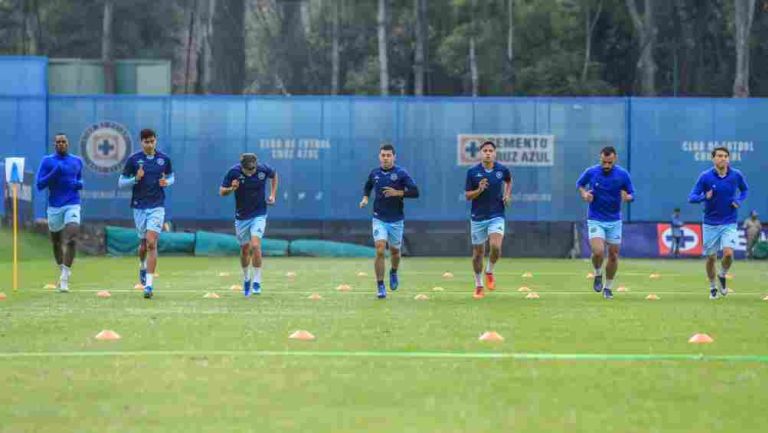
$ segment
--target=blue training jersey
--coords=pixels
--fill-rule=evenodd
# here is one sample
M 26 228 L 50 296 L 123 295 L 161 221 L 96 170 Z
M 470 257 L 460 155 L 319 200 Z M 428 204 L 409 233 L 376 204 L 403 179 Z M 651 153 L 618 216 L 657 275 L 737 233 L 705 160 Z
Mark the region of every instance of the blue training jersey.
M 589 204 L 588 215 L 588 219 L 605 222 L 612 222 L 621 220 L 622 190 L 634 197 L 635 192 L 631 180 L 630 175 L 622 166 L 615 165 L 607 174 L 600 165 L 595 165 L 585 170 L 577 181 L 577 187 L 582 187 L 590 191 L 593 195 L 593 201 Z
M 694 203 L 704 202 L 704 224 L 711 225 L 717 225 L 732 224 L 737 222 L 738 210 L 734 203 L 739 206 L 747 198 L 748 187 L 742 173 L 738 170 L 729 167 L 725 175 L 721 177 L 714 168 L 702 172 L 689 196 L 689 202 Z M 706 194 L 709 190 L 713 192 L 711 199 L 706 199 Z
M 235 216 L 236 220 L 245 220 L 260 216 L 267 215 L 266 188 L 267 179 L 274 179 L 275 175 L 275 170 L 269 166 L 264 164 L 258 164 L 256 172 L 251 176 L 247 176 L 243 173 L 241 165 L 237 164 L 228 171 L 223 180 L 221 186 L 224 187 L 230 187 L 233 180 L 238 178 L 239 182 L 239 188 L 234 192 L 236 209 Z
M 48 189 L 48 205 L 51 207 L 60 207 L 70 205 L 81 204 L 79 191 L 83 188 L 82 173 L 83 161 L 78 157 L 70 154 L 62 155 L 55 153 L 43 158 L 37 173 L 36 180 L 36 185 L 38 190 Z
M 510 170 L 505 166 L 495 161 L 493 168 L 489 170 L 480 163 L 470 168 L 467 172 L 465 187 L 465 191 L 470 191 L 478 189 L 481 179 L 488 179 L 488 188 L 472 201 L 471 208 L 471 219 L 474 221 L 481 221 L 499 217 L 504 217 L 505 209 L 503 198 L 505 183 L 512 181 Z
M 385 222 L 396 222 L 404 219 L 404 198 L 416 198 L 419 194 L 418 189 L 414 181 L 405 169 L 396 165 L 387 170 L 379 167 L 371 171 L 367 178 L 363 193 L 367 198 L 373 190 L 374 195 L 373 216 L 378 219 Z M 388 187 L 405 192 L 403 197 L 385 197 L 383 189 Z
M 682 228 L 684 224 L 680 217 L 674 214 L 671 217 L 671 229 L 673 237 L 683 237 L 683 232 Z
M 132 188 L 131 207 L 137 209 L 148 209 L 160 207 L 164 207 L 165 194 L 164 189 L 159 183 L 160 179 L 164 176 L 167 178 L 172 176 L 173 172 L 171 161 L 167 155 L 158 151 L 151 157 L 142 151 L 139 151 L 130 156 L 126 162 L 122 175 L 127 178 L 134 178 L 140 166 L 143 167 L 144 175 L 141 180 L 135 183 Z

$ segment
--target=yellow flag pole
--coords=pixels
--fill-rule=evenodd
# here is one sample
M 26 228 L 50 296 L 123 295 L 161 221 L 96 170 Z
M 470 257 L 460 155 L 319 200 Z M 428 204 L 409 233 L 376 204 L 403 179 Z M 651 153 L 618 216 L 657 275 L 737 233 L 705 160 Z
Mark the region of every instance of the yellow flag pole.
M 18 289 L 18 183 L 12 183 L 13 217 L 13 286 L 13 290 L 15 293 Z

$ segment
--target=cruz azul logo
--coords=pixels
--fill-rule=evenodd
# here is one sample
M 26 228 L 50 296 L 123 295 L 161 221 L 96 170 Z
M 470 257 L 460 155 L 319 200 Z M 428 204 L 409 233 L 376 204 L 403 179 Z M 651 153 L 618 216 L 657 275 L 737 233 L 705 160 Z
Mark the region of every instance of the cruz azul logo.
M 131 154 L 133 146 L 129 132 L 123 125 L 110 121 L 102 121 L 87 128 L 83 133 L 80 139 L 80 153 L 83 157 L 88 168 L 99 174 L 111 174 L 121 170 L 127 157 Z
M 703 252 L 703 245 L 702 230 L 700 224 L 687 224 L 682 227 L 682 236 L 680 240 L 680 248 L 679 250 L 681 255 L 700 256 Z M 670 224 L 657 224 L 658 253 L 663 256 L 670 254 L 673 243 L 672 229 Z

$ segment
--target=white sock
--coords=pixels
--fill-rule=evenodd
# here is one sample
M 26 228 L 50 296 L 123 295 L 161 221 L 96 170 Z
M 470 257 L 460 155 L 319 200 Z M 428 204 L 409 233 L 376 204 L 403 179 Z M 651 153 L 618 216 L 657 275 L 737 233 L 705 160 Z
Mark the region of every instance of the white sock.
M 716 289 L 716 280 L 714 279 L 710 279 L 710 288 L 712 289 Z
M 475 273 L 475 281 L 476 287 L 483 287 L 483 280 L 482 273 Z
M 602 268 L 595 268 L 594 273 L 595 276 L 601 276 L 602 274 Z
M 242 269 L 244 281 L 251 281 L 250 272 L 250 266 L 244 266 L 246 267 L 242 267 Z
M 610 291 L 613 281 L 614 280 L 608 279 L 607 279 L 604 286 L 605 289 L 609 289 Z
M 260 284 L 261 282 L 261 274 L 262 268 L 260 267 L 255 267 L 251 268 L 253 269 L 252 276 L 253 274 L 253 281 Z
M 153 284 L 153 274 L 151 273 L 147 273 L 146 278 L 146 286 L 152 286 Z
M 147 263 L 146 259 L 144 260 L 140 260 L 140 270 L 146 270 L 147 268 Z
M 724 266 L 721 265 L 720 277 L 725 277 L 727 274 L 729 269 L 729 265 L 728 267 Z
M 71 268 L 70 268 L 65 265 L 61 265 L 61 279 L 68 279 L 71 273 Z
M 490 259 L 489 260 L 487 263 L 486 270 L 485 272 L 488 273 L 493 273 L 493 268 L 494 270 L 495 263 L 491 262 Z

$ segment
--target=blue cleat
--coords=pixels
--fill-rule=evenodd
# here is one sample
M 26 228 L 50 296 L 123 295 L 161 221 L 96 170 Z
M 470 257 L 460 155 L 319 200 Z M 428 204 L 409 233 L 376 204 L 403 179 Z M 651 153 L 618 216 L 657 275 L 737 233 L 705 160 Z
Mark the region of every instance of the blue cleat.
M 727 279 L 726 276 L 724 276 L 718 275 L 718 279 L 720 284 L 719 287 L 719 292 L 722 297 L 725 297 L 728 293 L 727 283 Z
M 398 289 L 399 284 L 398 275 L 396 272 L 390 272 L 390 290 L 394 291 Z
M 593 290 L 599 294 L 602 290 L 602 275 L 596 275 L 594 278 L 593 286 Z
M 255 295 L 259 295 L 262 293 L 262 289 L 260 283 L 256 282 L 253 282 L 252 285 L 252 293 Z
M 710 291 L 709 299 L 712 300 L 718 299 L 717 298 L 718 290 L 715 288 L 711 288 Z
M 249 281 L 244 281 L 243 284 L 243 293 L 245 297 L 250 297 L 251 293 L 251 282 Z
M 139 272 L 140 284 L 145 287 L 146 283 L 147 269 L 140 269 Z
M 383 283 L 379 285 L 378 286 L 377 292 L 377 296 L 379 299 L 383 299 L 386 298 L 387 294 L 386 287 Z
M 151 299 L 153 296 L 153 288 L 150 286 L 146 286 L 144 289 L 143 293 L 143 297 L 147 299 Z
M 608 300 L 613 299 L 613 297 L 611 289 L 606 288 L 604 289 L 603 290 L 603 297 Z

